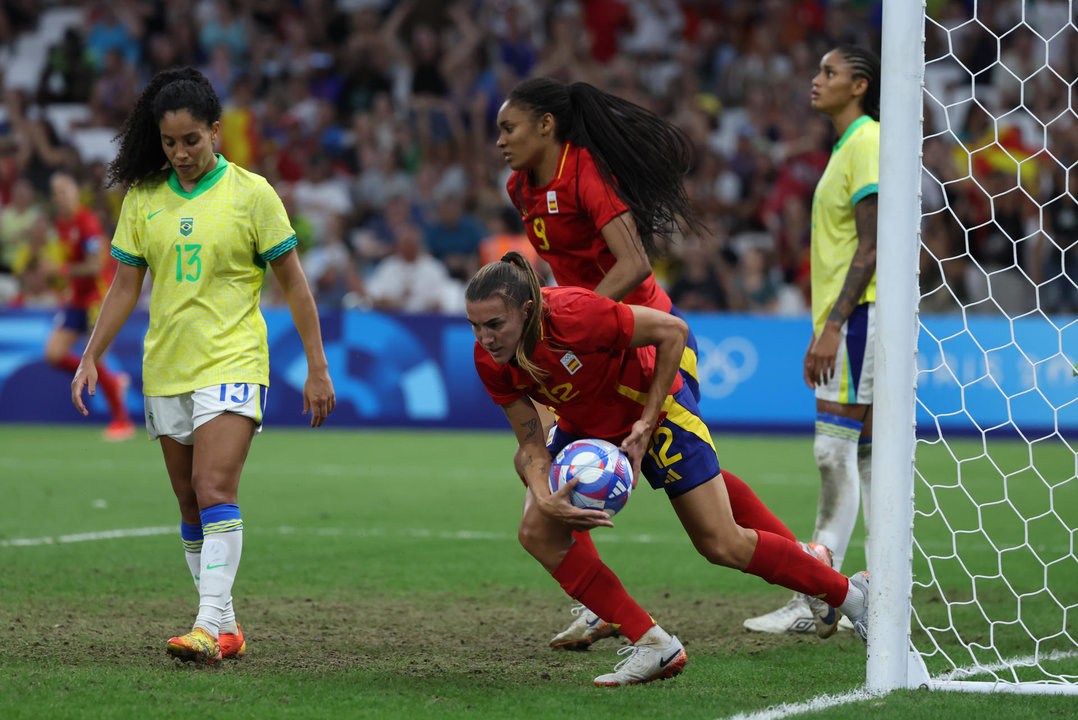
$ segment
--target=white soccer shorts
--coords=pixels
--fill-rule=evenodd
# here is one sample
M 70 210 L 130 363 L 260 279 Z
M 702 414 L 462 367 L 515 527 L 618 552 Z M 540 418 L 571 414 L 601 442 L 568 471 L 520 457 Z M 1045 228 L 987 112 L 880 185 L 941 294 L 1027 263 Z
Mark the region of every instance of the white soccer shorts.
M 146 426 L 150 439 L 154 440 L 161 436 L 167 436 L 184 445 L 192 445 L 194 441 L 194 431 L 203 424 L 224 413 L 234 413 L 252 419 L 256 425 L 256 433 L 261 431 L 267 388 L 255 383 L 228 383 L 211 386 L 190 392 L 172 396 L 145 397 Z
M 874 385 L 875 317 L 875 303 L 864 303 L 857 306 L 841 329 L 841 338 L 832 378 L 825 385 L 816 385 L 815 394 L 816 399 L 846 404 L 872 404 Z

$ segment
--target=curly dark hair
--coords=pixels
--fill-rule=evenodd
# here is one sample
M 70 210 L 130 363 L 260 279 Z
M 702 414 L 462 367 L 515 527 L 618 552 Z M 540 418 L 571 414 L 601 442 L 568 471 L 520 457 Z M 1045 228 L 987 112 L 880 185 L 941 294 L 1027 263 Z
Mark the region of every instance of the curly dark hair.
M 117 157 L 108 166 L 106 178 L 108 186 L 119 184 L 124 187 L 129 187 L 145 179 L 163 174 L 167 171 L 168 161 L 161 144 L 159 123 L 165 113 L 186 110 L 197 120 L 211 125 L 220 119 L 222 111 L 220 101 L 208 80 L 194 67 L 167 69 L 156 74 L 141 92 L 121 131 L 117 136 L 119 147 Z
M 569 141 L 589 151 L 605 184 L 630 210 L 641 241 L 650 257 L 656 253 L 655 235 L 667 235 L 678 227 L 706 234 L 706 230 L 696 215 L 682 182 L 694 163 L 692 142 L 682 130 L 647 109 L 582 82 L 567 84 L 541 77 L 525 80 L 512 89 L 507 98 L 509 104 L 528 111 L 536 119 L 549 112 L 554 117 L 556 138 L 562 142 Z M 522 192 L 523 177 L 518 175 L 517 195 Z

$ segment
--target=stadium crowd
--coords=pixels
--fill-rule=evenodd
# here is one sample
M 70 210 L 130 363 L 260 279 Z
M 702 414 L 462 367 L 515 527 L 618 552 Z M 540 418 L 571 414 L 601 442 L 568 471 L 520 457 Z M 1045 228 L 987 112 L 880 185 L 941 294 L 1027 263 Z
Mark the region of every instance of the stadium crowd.
M 4 93 L 0 116 L 0 306 L 47 307 L 58 305 L 64 265 L 48 202 L 49 179 L 59 169 L 77 177 L 83 202 L 97 214 L 107 235 L 115 226 L 123 191 L 102 182 L 121 123 L 147 79 L 163 68 L 192 64 L 210 78 L 224 105 L 219 150 L 231 161 L 267 177 L 283 199 L 302 247 L 303 262 L 320 308 L 381 308 L 412 312 L 462 312 L 462 283 L 483 263 L 526 241 L 504 190 L 509 171 L 495 145 L 495 116 L 505 95 L 519 80 L 536 75 L 590 83 L 669 117 L 689 134 L 698 154 L 686 188 L 711 233 L 674 236 L 654 264 L 658 279 L 681 310 L 799 313 L 807 308 L 809 223 L 813 190 L 834 142 L 828 120 L 809 109 L 809 83 L 824 52 L 842 42 L 880 49 L 880 0 L 208 0 L 51 2 L 47 0 L 7 0 L 0 11 L 0 63 Z M 925 310 L 952 310 L 960 303 L 1021 314 L 1038 301 L 1045 311 L 1077 310 L 1078 206 L 1067 191 L 1067 171 L 1078 159 L 1078 124 L 1069 108 L 1069 81 L 1078 76 L 1078 43 L 1067 33 L 1036 35 L 1037 28 L 1064 27 L 1068 11 L 1063 0 L 1038 0 L 1014 32 L 1021 2 L 982 3 L 975 23 L 972 0 L 933 0 L 927 25 L 924 205 L 922 280 Z M 264 304 L 284 301 L 268 275 Z

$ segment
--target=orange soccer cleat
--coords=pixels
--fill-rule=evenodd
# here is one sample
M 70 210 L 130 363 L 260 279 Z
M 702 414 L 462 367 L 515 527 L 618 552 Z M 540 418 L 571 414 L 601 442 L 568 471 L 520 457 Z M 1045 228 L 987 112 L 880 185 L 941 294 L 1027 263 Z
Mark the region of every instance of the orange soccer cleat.
M 219 637 L 219 642 L 222 658 L 240 658 L 244 656 L 246 652 L 246 645 L 242 631 L 242 627 L 237 622 L 237 631 L 235 634 L 222 632 Z
M 136 434 L 136 426 L 129 420 L 120 420 L 109 423 L 103 433 L 104 440 L 112 442 L 124 441 L 133 438 Z
M 203 662 L 207 664 L 211 664 L 221 659 L 222 653 L 219 641 L 202 628 L 197 627 L 185 635 L 171 638 L 167 644 L 167 650 L 170 655 L 184 661 Z

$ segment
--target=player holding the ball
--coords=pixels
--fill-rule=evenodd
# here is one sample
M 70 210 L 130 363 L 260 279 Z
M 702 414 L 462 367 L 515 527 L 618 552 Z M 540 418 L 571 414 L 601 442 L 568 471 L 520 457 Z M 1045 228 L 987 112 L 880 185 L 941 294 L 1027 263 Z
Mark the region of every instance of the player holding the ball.
M 574 532 L 613 526 L 606 511 L 576 507 L 568 499 L 575 483 L 568 482 L 553 494 L 548 481 L 553 457 L 569 443 L 582 438 L 604 439 L 620 447 L 653 488 L 663 488 L 696 549 L 713 564 L 735 568 L 821 600 L 818 621 L 833 627 L 838 618 L 830 607 L 849 615 L 861 637 L 866 637 L 868 574 L 846 578 L 809 553 L 742 482 L 729 493 L 707 427 L 699 416 L 695 400 L 678 372 L 688 330 L 682 319 L 648 307 L 621 304 L 576 287 L 541 288 L 538 276 L 521 253 L 509 252 L 498 262 L 487 264 L 471 279 L 465 291 L 467 317 L 477 338 L 474 354 L 478 374 L 493 400 L 503 409 L 520 445 L 514 463 L 527 488 L 518 536 L 523 547 L 556 579 L 565 591 L 605 621 L 617 626 L 632 644 L 612 672 L 595 678 L 595 685 L 614 686 L 647 682 L 680 674 L 688 658 L 679 640 L 662 629 L 632 598 L 600 558 L 593 544 L 574 541 Z M 559 418 L 548 444 L 533 400 L 552 406 Z
M 656 254 L 659 241 L 678 226 L 685 232 L 706 233 L 690 202 L 682 180 L 692 167 L 692 140 L 677 126 L 648 109 L 583 82 L 565 83 L 537 76 L 520 82 L 510 91 L 497 116 L 498 147 L 511 171 L 505 187 L 509 198 L 521 216 L 529 241 L 540 257 L 548 263 L 557 285 L 582 287 L 626 304 L 647 306 L 682 317 L 667 293 L 657 283 L 648 258 Z M 617 631 L 584 606 L 574 608 L 575 620 L 549 642 L 554 649 L 581 649 Z M 697 342 L 690 328 L 679 371 L 697 401 L 700 397 L 697 373 Z M 541 421 L 549 428 L 554 419 L 544 406 L 539 406 Z M 575 541 L 585 545 L 592 542 L 589 534 L 580 532 Z

